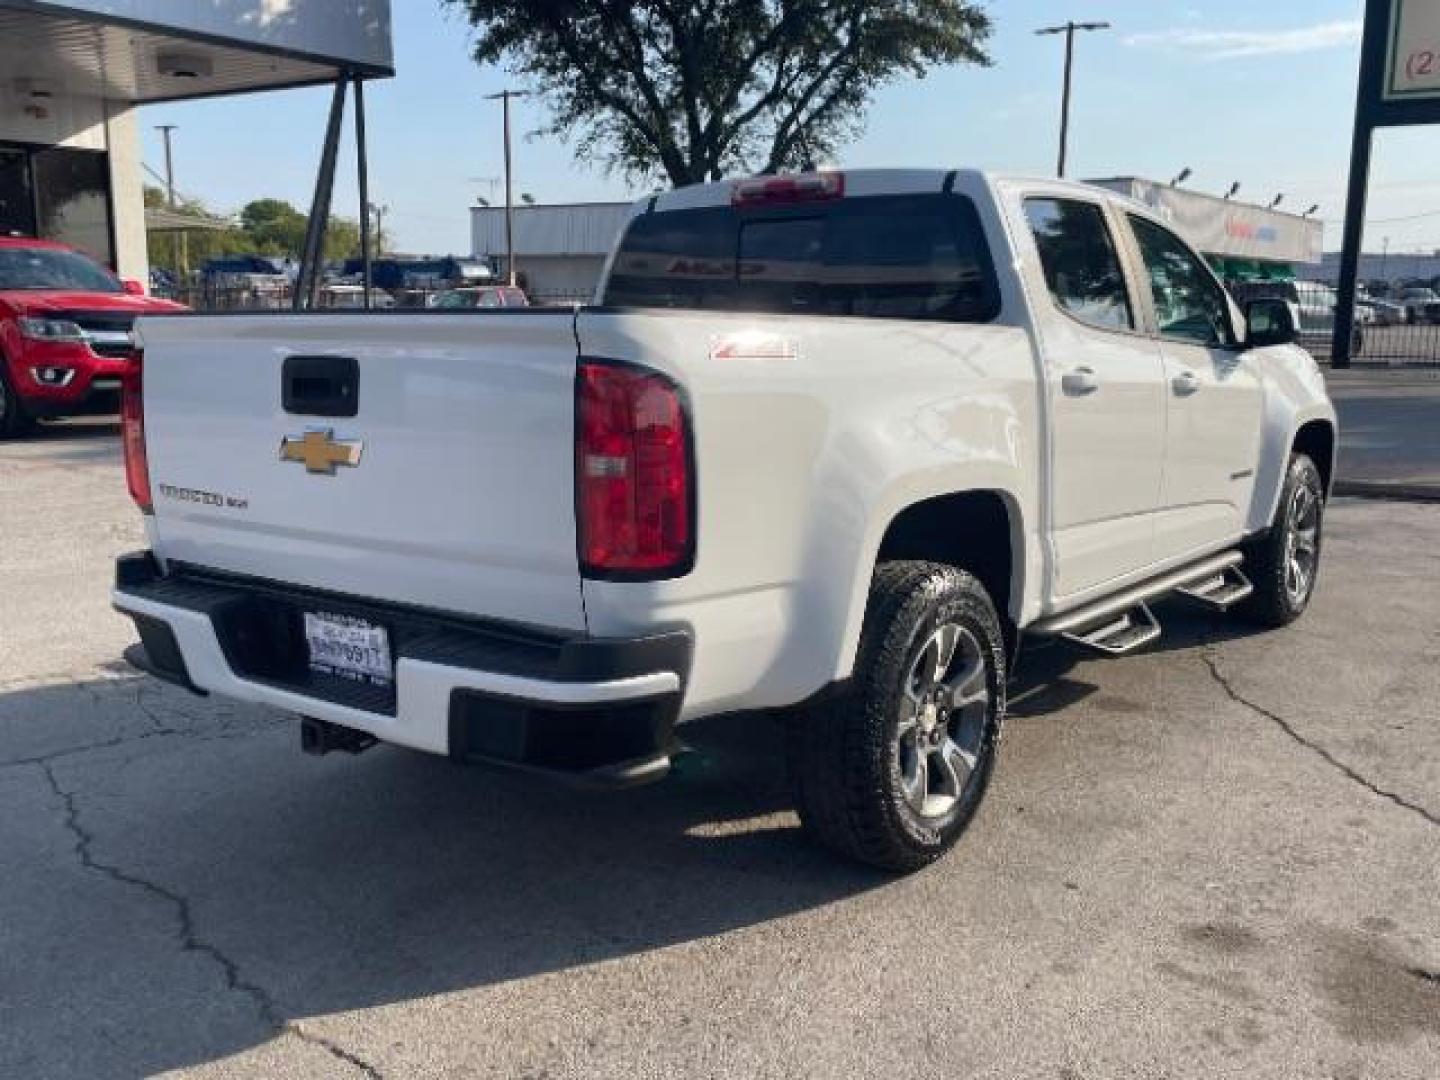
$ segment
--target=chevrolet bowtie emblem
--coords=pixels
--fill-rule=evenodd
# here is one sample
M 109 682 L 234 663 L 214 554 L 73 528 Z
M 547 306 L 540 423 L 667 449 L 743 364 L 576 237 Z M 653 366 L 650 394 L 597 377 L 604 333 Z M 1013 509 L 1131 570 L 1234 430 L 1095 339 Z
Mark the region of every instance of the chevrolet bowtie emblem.
M 333 429 L 312 429 L 300 437 L 284 437 L 280 447 L 279 456 L 281 461 L 302 463 L 310 474 L 335 475 L 338 466 L 357 467 L 360 463 L 364 446 L 362 441 L 335 440 Z

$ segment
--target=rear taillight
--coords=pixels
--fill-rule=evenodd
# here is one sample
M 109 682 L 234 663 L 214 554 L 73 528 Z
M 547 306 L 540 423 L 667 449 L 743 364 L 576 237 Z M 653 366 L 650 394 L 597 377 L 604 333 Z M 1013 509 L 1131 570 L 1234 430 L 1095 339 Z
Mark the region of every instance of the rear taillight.
M 576 473 L 579 550 L 582 572 L 593 577 L 661 578 L 685 573 L 693 563 L 693 482 L 687 415 L 677 386 L 663 375 L 649 370 L 600 361 L 581 360 L 577 381 Z
M 140 510 L 146 513 L 153 513 L 153 506 L 145 441 L 142 375 L 143 354 L 137 353 L 131 365 L 121 378 L 121 406 L 122 440 L 127 482 L 131 496 Z

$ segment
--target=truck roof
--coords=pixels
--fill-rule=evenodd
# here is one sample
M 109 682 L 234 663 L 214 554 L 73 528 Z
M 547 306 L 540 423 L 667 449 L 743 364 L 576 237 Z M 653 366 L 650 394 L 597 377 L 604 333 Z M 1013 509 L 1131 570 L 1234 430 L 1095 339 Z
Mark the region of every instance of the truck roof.
M 994 187 L 1042 184 L 1050 190 L 1068 189 L 1092 198 L 1099 195 L 1145 209 L 1143 205 L 1115 191 L 1076 181 L 970 168 L 945 169 L 863 168 L 855 169 L 821 170 L 844 176 L 844 196 L 856 196 L 933 193 L 948 189 L 974 195 Z M 736 183 L 764 178 L 731 178 L 714 182 L 693 185 L 648 196 L 635 202 L 635 212 L 680 210 L 730 204 Z

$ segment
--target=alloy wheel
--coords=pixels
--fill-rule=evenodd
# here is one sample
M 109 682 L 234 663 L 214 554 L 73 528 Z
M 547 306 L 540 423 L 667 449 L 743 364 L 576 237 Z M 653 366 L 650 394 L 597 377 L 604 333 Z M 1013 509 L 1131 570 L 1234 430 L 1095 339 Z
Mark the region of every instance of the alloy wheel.
M 983 648 L 973 632 L 953 622 L 939 626 L 919 651 L 907 675 L 902 691 L 895 749 L 899 764 L 902 794 L 908 807 L 922 819 L 931 820 L 947 815 L 961 798 L 978 764 L 992 700 Z
M 1284 572 L 1284 585 L 1287 599 L 1296 607 L 1305 603 L 1313 586 L 1318 559 L 1321 499 L 1311 485 L 1303 483 L 1296 487 L 1287 509 Z

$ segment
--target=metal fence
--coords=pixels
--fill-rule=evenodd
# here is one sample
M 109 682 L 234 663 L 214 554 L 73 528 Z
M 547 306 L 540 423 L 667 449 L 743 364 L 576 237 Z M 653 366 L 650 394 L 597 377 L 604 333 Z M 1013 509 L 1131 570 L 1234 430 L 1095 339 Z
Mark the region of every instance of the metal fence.
M 293 284 L 281 281 L 246 284 L 227 284 L 204 283 L 153 290 L 156 296 L 177 301 L 197 312 L 258 312 L 291 310 L 293 303 Z M 371 305 L 374 310 L 423 310 L 435 307 L 445 289 L 412 289 L 386 290 L 372 288 Z M 364 308 L 364 291 L 360 286 L 338 285 L 322 285 L 317 296 L 317 308 L 328 310 L 351 310 Z M 531 292 L 528 296 L 531 305 L 563 307 L 587 303 L 592 299 L 589 294 Z
M 1356 365 L 1403 366 L 1440 366 L 1440 292 L 1429 283 L 1371 282 L 1357 302 L 1351 346 L 1351 362 Z M 1233 296 L 1242 307 L 1247 301 L 1264 297 L 1280 297 L 1297 306 L 1300 317 L 1301 343 L 1324 364 L 1331 358 L 1338 297 L 1336 289 L 1324 283 L 1300 281 L 1249 281 L 1228 283 Z

